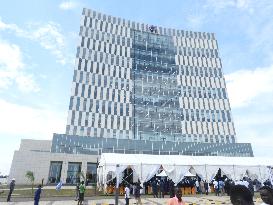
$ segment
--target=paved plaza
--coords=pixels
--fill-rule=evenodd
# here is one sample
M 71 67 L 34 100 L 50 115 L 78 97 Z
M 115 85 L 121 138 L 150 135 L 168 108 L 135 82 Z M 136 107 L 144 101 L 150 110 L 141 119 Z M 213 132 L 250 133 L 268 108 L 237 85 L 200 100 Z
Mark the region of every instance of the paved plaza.
M 186 203 L 186 205 L 219 205 L 224 204 L 228 205 L 231 204 L 228 196 L 217 197 L 215 196 L 202 196 L 196 197 L 192 196 L 194 197 L 183 197 L 183 198 Z M 42 205 L 76 205 L 77 203 L 78 202 L 72 200 L 58 199 L 50 199 L 46 201 L 42 201 L 47 199 L 42 199 L 39 204 Z M 104 199 L 92 199 L 87 198 L 84 203 L 84 205 L 109 205 L 113 204 L 114 205 L 114 198 Z M 146 197 L 142 198 L 142 204 L 145 205 L 156 205 L 167 204 L 167 202 L 169 198 L 144 198 Z M 12 205 L 14 204 L 23 205 L 33 204 L 33 201 L 26 201 L 22 202 L 1 202 L 1 204 Z M 125 204 L 125 200 L 123 198 L 119 198 L 119 203 L 120 205 L 124 205 Z M 259 198 L 255 200 L 255 205 L 258 205 L 262 203 L 261 199 Z M 134 199 L 130 199 L 130 204 L 136 204 Z M 18 198 L 14 200 L 18 201 Z

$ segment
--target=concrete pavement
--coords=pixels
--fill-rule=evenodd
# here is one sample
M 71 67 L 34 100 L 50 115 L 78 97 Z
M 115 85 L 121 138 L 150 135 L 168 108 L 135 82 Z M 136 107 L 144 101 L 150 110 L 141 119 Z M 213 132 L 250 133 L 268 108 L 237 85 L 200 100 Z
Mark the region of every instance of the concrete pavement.
M 183 197 L 183 199 L 186 203 L 186 205 L 223 205 L 221 204 L 229 205 L 231 204 L 228 196 L 217 197 L 215 196 L 208 196 L 202 195 L 204 196 L 194 197 L 195 196 L 189 197 Z M 39 204 L 42 205 L 75 205 L 78 203 L 77 202 L 70 198 L 54 198 L 44 199 L 42 198 Z M 93 198 L 95 199 L 90 198 L 86 198 L 84 205 L 110 205 L 114 204 L 114 198 Z M 160 199 L 162 198 L 148 198 L 144 197 L 146 198 L 142 198 L 142 204 L 145 205 L 162 205 L 167 204 L 168 198 Z M 33 201 L 30 199 L 24 199 L 29 201 L 17 201 L 21 199 L 18 199 L 14 198 L 15 202 L 1 202 L 1 204 L 6 205 L 26 205 L 33 204 Z M 125 204 L 125 200 L 123 198 L 119 198 L 119 203 L 120 205 L 124 205 Z M 256 202 L 255 205 L 258 205 L 262 203 L 260 198 L 254 201 Z M 130 204 L 135 204 L 135 200 L 134 199 L 130 199 Z

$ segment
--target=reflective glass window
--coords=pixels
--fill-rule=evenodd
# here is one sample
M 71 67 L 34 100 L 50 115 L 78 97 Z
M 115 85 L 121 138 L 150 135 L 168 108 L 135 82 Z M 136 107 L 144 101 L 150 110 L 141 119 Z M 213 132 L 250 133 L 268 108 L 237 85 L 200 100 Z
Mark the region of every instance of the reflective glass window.
M 75 184 L 80 182 L 80 177 L 81 167 L 81 163 L 75 162 L 70 162 L 68 163 L 68 167 L 67 174 L 66 183 L 71 184 Z
M 49 174 L 48 183 L 56 183 L 60 182 L 61 174 L 62 166 L 62 162 L 50 162 L 50 167 Z

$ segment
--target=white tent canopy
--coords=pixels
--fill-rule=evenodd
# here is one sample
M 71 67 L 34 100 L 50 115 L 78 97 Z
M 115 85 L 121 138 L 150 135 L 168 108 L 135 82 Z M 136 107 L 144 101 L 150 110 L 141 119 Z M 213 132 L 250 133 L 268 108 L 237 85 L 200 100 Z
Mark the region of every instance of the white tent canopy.
M 249 175 L 257 177 L 261 181 L 268 179 L 268 166 L 273 166 L 273 159 L 268 158 L 246 157 L 233 157 L 211 156 L 196 156 L 174 155 L 157 155 L 135 154 L 102 153 L 98 169 L 98 183 L 105 185 L 107 174 L 112 171 L 119 176 L 129 165 L 133 170 L 135 175 L 137 175 L 141 183 L 148 181 L 157 173 L 158 169 L 162 166 L 167 176 L 177 183 L 181 181 L 190 168 L 193 168 L 198 175 L 209 181 L 215 176 L 219 168 L 228 176 L 235 180 L 240 179 L 248 173 Z M 120 167 L 117 169 L 117 164 Z
M 188 171 L 183 175 L 186 177 L 195 177 L 197 176 L 193 174 L 189 171 Z
M 160 177 L 167 177 L 168 176 L 165 171 L 164 169 L 163 171 L 155 176 Z

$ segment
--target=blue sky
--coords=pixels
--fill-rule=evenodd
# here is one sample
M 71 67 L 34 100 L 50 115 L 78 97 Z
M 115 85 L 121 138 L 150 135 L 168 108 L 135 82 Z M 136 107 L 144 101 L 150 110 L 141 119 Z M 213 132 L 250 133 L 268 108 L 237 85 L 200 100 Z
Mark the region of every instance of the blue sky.
M 168 1 L 160 0 L 140 0 L 136 1 L 120 0 L 97 0 L 65 1 L 48 0 L 32 1 L 11 0 L 1 2 L 0 13 L 0 140 L 0 174 L 8 174 L 14 150 L 18 149 L 22 138 L 35 139 L 51 139 L 54 132 L 64 133 L 66 122 L 77 42 L 82 8 L 86 7 L 109 14 L 140 22 L 186 30 L 214 32 L 217 38 L 229 95 L 238 142 L 251 142 L 255 156 L 273 157 L 273 37 L 273 1 L 261 0 L 172 0 Z

